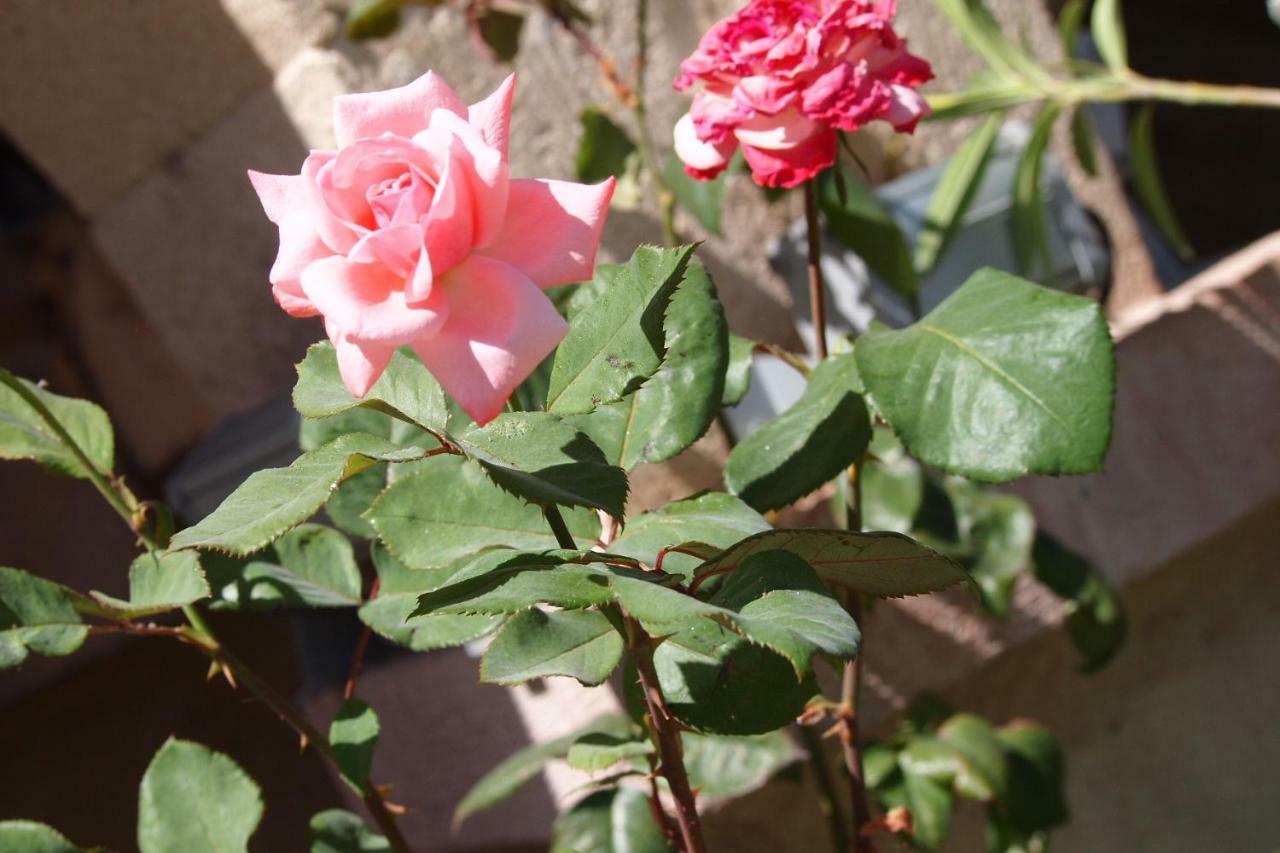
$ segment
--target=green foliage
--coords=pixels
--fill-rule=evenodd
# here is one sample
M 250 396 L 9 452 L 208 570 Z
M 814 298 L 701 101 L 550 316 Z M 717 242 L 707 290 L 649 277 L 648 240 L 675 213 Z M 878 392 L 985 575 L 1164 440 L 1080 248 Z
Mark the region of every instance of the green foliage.
M 367 515 L 379 536 L 395 556 L 414 569 L 442 568 L 486 548 L 503 547 L 532 551 L 556 548 L 558 544 L 539 509 L 503 491 L 492 483 L 473 461 L 442 455 L 422 463 L 417 473 L 397 480 L 374 503 Z M 564 513 L 570 531 L 581 546 L 588 547 L 599 533 L 599 523 L 592 512 L 574 511 Z
M 800 399 L 789 409 L 750 435 L 731 451 L 724 472 L 726 488 L 760 511 L 782 508 L 820 487 L 861 458 L 871 438 L 871 422 L 865 403 L 860 395 L 861 387 L 853 353 L 830 357 L 817 366 Z
M 1031 274 L 1035 261 L 1039 263 L 1041 274 L 1047 278 L 1052 274 L 1050 237 L 1041 181 L 1044 158 L 1052 138 L 1053 127 L 1061 113 L 1061 107 L 1055 102 L 1044 106 L 1034 121 L 1031 136 L 1019 160 L 1015 173 L 1013 196 L 1012 225 L 1013 242 L 1016 261 L 1020 273 Z
M 31 652 L 47 656 L 64 656 L 77 651 L 89 632 L 81 622 L 72 593 L 62 586 L 16 569 L 0 567 L 0 670 L 20 665 Z
M 215 593 L 215 607 L 222 609 L 253 609 L 357 606 L 361 601 L 361 577 L 350 542 L 338 531 L 315 524 L 303 524 L 282 536 L 266 551 L 246 559 L 227 558 L 214 554 L 205 555 L 205 561 Z
M 637 515 L 609 546 L 609 553 L 635 558 L 655 567 L 660 553 L 665 549 L 688 542 L 706 543 L 717 552 L 729 547 L 748 536 L 772 529 L 764 518 L 738 498 L 722 493 L 711 492 L 669 503 L 658 509 Z M 690 555 L 672 552 L 664 555 L 661 565 L 663 571 L 689 577 L 702 560 Z
M 856 350 L 858 367 L 874 406 L 889 421 L 912 454 L 930 465 L 980 481 L 1005 482 L 1028 473 L 1057 474 L 1086 473 L 1100 469 L 1110 439 L 1115 367 L 1112 341 L 1099 305 L 1091 300 L 1049 290 L 993 269 L 983 269 L 921 321 L 901 331 L 872 330 L 859 339 Z
M 1194 259 L 1195 251 L 1185 233 L 1169 198 L 1160 171 L 1154 143 L 1154 106 L 1149 104 L 1140 108 L 1130 124 L 1129 141 L 1129 150 L 1134 190 L 1163 237 L 1184 261 Z
M 168 853 L 179 850 L 195 853 L 234 853 L 247 850 L 248 841 L 260 822 L 263 811 L 261 792 L 257 784 L 230 758 L 198 744 L 170 738 L 155 755 L 141 781 L 137 839 L 142 853 Z
M 129 568 L 129 601 L 120 601 L 95 592 L 94 598 L 100 603 L 131 619 L 170 611 L 209 597 L 212 591 L 202 569 L 199 556 L 192 552 L 161 551 L 145 553 L 135 559 Z
M 313 419 L 332 417 L 358 408 L 380 412 L 425 430 L 437 433 L 442 432 L 447 425 L 448 413 L 444 392 L 438 383 L 410 350 L 402 348 L 393 355 L 384 373 L 363 398 L 356 398 L 347 391 L 339 373 L 335 349 L 330 341 L 323 341 L 310 347 L 303 361 L 297 366 L 298 380 L 293 391 L 294 406 L 303 417 Z M 366 430 L 381 435 L 381 430 Z
M 621 737 L 598 732 L 585 735 L 574 742 L 567 753 L 567 764 L 575 769 L 592 773 L 606 770 L 623 761 L 630 761 L 652 755 L 655 750 L 651 743 L 637 737 Z
M 1117 75 L 1126 76 L 1128 72 L 1127 42 L 1121 8 L 1120 0 L 1094 0 L 1091 18 L 1091 32 L 1100 55 L 1110 70 Z
M 636 146 L 627 132 L 613 121 L 604 111 L 594 107 L 587 107 L 579 116 L 582 129 L 576 161 L 576 175 L 578 180 L 585 183 L 597 183 L 611 177 L 620 177 L 626 172 L 628 161 L 636 152 Z
M 923 228 L 916 243 L 913 261 L 918 274 L 926 275 L 936 267 L 962 224 L 984 174 L 1005 116 L 1002 112 L 992 112 L 962 144 L 952 156 L 930 200 Z
M 974 51 L 997 73 L 1006 81 L 1043 81 L 1049 76 L 1030 55 L 1004 34 L 998 23 L 987 8 L 983 0 L 935 0 L 935 4 L 940 8 Z
M 1089 12 L 1090 0 L 1067 0 L 1060 10 L 1058 17 L 1058 30 L 1064 56 L 1070 59 L 1075 55 L 1078 38 L 1085 19 Z
M 684 759 L 691 786 L 699 791 L 699 802 L 714 802 L 742 796 L 761 787 L 779 772 L 800 759 L 800 754 L 785 731 L 774 731 L 764 735 L 745 737 L 706 735 L 689 732 L 683 733 Z
M 109 419 L 103 410 L 90 402 L 56 395 L 0 367 L 0 459 L 27 460 L 35 461 L 56 473 L 86 479 L 93 473 L 102 474 L 112 470 L 114 456 L 114 436 Z
M 481 680 L 488 683 L 512 685 L 543 677 L 564 676 L 573 678 L 588 687 L 602 684 L 620 663 L 623 649 L 623 639 L 605 616 L 597 611 L 547 611 L 532 609 L 517 614 L 509 619 L 490 644 L 481 662 Z
M 967 568 L 981 592 L 984 604 L 993 614 L 1002 617 L 1008 613 L 1016 580 L 1031 566 L 1031 550 L 1035 535 L 1035 518 L 1027 504 L 1016 496 L 982 488 L 972 483 L 953 478 L 946 481 L 943 487 L 950 500 L 955 519 L 960 552 L 954 556 Z
M 312 816 L 309 826 L 310 853 L 390 853 L 391 849 L 386 839 L 368 829 L 358 816 L 340 809 L 330 809 Z
M 348 9 L 345 21 L 345 30 L 348 37 L 356 41 L 370 39 L 382 38 L 394 33 L 400 23 L 400 11 L 403 0 L 356 0 Z
M 0 850 L 10 853 L 81 853 L 80 849 L 51 827 L 37 822 L 22 820 L 0 820 Z
M 755 341 L 730 333 L 729 338 L 729 351 L 722 402 L 722 406 L 734 406 L 741 402 L 750 389 L 752 360 L 755 346 Z
M 557 819 L 553 828 L 550 849 L 553 853 L 674 853 L 662 830 L 656 823 L 646 794 L 633 788 L 614 788 L 590 794 Z
M 695 218 L 710 234 L 720 235 L 723 198 L 728 176 L 728 170 L 710 181 L 692 178 L 685 171 L 682 163 L 674 152 L 670 152 L 664 161 L 663 170 L 663 183 L 674 196 L 678 205 Z
M 589 435 L 602 448 L 608 461 L 628 470 L 643 462 L 660 462 L 676 456 L 704 435 L 722 407 L 728 359 L 728 334 L 721 306 L 715 295 L 715 289 L 702 263 L 691 258 L 683 278 L 671 298 L 663 321 L 665 353 L 657 370 L 635 391 L 615 403 L 598 406 L 588 414 L 569 417 L 569 421 Z
M 369 792 L 371 784 L 370 777 L 374 752 L 380 732 L 379 718 L 373 708 L 362 700 L 352 698 L 345 701 L 330 726 L 329 737 L 335 761 L 343 778 L 357 793 L 364 794 Z
M 474 12 L 473 27 L 493 59 L 510 64 L 519 52 L 520 39 L 525 19 L 524 14 L 482 6 Z
M 819 205 L 826 218 L 827 228 L 844 246 L 858 255 L 872 271 L 908 299 L 915 299 L 919 286 L 907 239 L 876 194 L 854 172 L 840 164 L 821 174 L 818 180 Z
M 1035 577 L 1067 601 L 1066 631 L 1082 657 L 1081 668 L 1086 673 L 1098 671 L 1109 663 L 1123 645 L 1127 631 L 1127 620 L 1122 603 L 1117 593 L 1087 561 L 1042 530 L 1035 538 L 1032 554 Z
M 609 287 L 574 317 L 569 332 L 558 348 L 552 372 L 546 407 L 549 411 L 564 414 L 587 412 L 602 404 L 613 402 L 633 391 L 657 370 L 665 353 L 664 317 L 673 294 L 684 277 L 694 247 L 688 246 L 678 249 L 638 248 L 626 266 L 606 272 Z

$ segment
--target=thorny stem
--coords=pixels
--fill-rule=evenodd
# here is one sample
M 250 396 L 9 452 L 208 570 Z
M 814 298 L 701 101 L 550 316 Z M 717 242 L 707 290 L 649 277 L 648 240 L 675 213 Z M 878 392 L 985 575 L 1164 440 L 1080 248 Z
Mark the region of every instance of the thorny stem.
M 815 730 L 808 726 L 802 725 L 798 727 L 804 742 L 819 795 L 819 808 L 827 820 L 833 849 L 840 853 L 849 847 L 849 839 L 846 818 L 837 804 L 837 796 L 835 786 L 825 756 L 825 749 L 821 738 Z
M 578 546 L 574 540 L 560 511 L 558 506 L 552 503 L 548 503 L 542 506 L 543 513 L 559 544 L 563 548 L 569 550 L 578 550 Z
M 365 624 L 357 641 L 344 691 L 344 700 L 352 700 L 355 696 L 359 678 L 363 670 L 364 660 L 371 637 L 372 630 L 369 625 Z M 369 601 L 374 600 L 378 594 L 381 579 L 375 578 L 372 582 L 369 595 Z
M 810 308 L 818 359 L 823 360 L 829 355 L 826 337 L 825 306 L 825 296 L 821 265 L 821 229 L 818 211 L 817 189 L 815 180 L 809 180 L 804 185 L 805 210 L 808 238 L 808 270 L 810 297 Z

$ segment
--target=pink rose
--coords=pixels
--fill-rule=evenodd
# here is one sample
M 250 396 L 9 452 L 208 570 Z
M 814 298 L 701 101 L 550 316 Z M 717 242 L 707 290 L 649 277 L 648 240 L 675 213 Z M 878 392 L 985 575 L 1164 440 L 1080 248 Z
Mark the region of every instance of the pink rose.
M 892 28 L 897 0 L 753 0 L 738 13 L 717 23 L 702 39 L 697 50 L 683 62 L 675 86 L 682 91 L 703 82 L 690 110 L 675 126 L 675 149 L 691 176 L 709 180 L 723 170 L 740 144 L 757 184 L 793 188 L 835 163 L 837 130 L 853 132 L 876 118 L 887 121 L 899 131 L 911 132 L 930 109 L 915 87 L 933 77 L 928 63 L 911 54 Z
M 500 412 L 508 396 L 563 339 L 568 326 L 541 289 L 589 280 L 615 181 L 593 186 L 553 180 L 508 179 L 508 137 L 514 76 L 483 101 L 468 107 L 442 79 L 430 73 L 399 89 L 336 98 L 334 114 L 338 151 L 313 151 L 304 162 L 301 175 L 248 174 L 268 217 L 279 226 L 280 250 L 270 275 L 276 301 L 294 317 L 323 315 L 347 390 L 362 397 L 379 377 L 396 348 L 409 344 L 446 390 L 476 422 L 483 424 Z

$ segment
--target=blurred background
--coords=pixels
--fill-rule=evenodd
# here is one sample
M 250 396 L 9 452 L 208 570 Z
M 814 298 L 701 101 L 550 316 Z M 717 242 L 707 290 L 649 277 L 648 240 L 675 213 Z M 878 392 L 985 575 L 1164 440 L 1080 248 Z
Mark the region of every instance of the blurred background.
M 470 101 L 488 94 L 512 69 L 519 75 L 512 143 L 512 174 L 573 178 L 582 109 L 610 104 L 595 63 L 537 6 L 530 8 L 513 65 L 479 51 L 457 7 L 408 5 L 395 32 L 376 41 L 352 40 L 342 26 L 347 4 L 328 0 L 0 0 L 0 364 L 59 392 L 100 401 L 118 425 L 117 464 L 140 497 L 170 497 L 191 516 L 211 506 L 252 467 L 288 460 L 296 429 L 287 400 L 295 363 L 323 329 L 279 312 L 265 280 L 276 251 L 276 230 L 263 216 L 244 171 L 295 172 L 308 149 L 331 147 L 330 104 L 337 93 L 399 86 L 434 68 Z M 1099 276 L 1085 287 L 1109 295 L 1121 364 L 1115 440 L 1104 475 L 1018 485 L 1044 526 L 1086 556 L 1118 587 L 1129 611 L 1129 641 L 1105 672 L 1083 676 L 1061 631 L 1062 604 L 1030 579 L 1018 586 L 1011 618 L 996 624 L 959 596 L 888 602 L 871 616 L 869 728 L 885 732 L 921 690 L 1002 721 L 1027 716 L 1048 724 L 1065 743 L 1072 821 L 1054 836 L 1062 851 L 1271 851 L 1280 840 L 1277 644 L 1280 634 L 1280 354 L 1280 119 L 1273 112 L 1159 106 L 1154 138 L 1170 197 L 1199 256 L 1180 263 L 1143 226 L 1126 246 L 1088 228 L 1109 269 L 1135 250 L 1153 255 L 1163 290 Z M 132 850 L 138 780 L 155 749 L 173 734 L 232 754 L 263 787 L 268 809 L 255 849 L 296 850 L 314 811 L 356 804 L 344 785 L 268 711 L 206 675 L 198 653 L 160 640 L 97 637 L 72 658 L 35 658 L 0 679 L 0 817 L 41 819 L 75 838 Z M 375 778 L 391 783 L 409 835 L 435 851 L 543 850 L 548 826 L 576 780 L 551 776 L 496 812 L 451 832 L 450 813 L 467 786 L 517 746 L 563 733 L 618 702 L 611 692 L 552 682 L 513 690 L 480 684 L 467 649 L 412 655 L 375 640 L 361 689 L 383 718 Z M 12 464 L 0 468 L 0 561 L 79 588 L 123 594 L 132 538 L 85 484 Z M 1263 0 L 1126 0 L 1132 65 L 1149 76 L 1280 87 L 1280 30 Z M 711 268 L 734 333 L 799 349 L 784 233 L 801 213 L 799 197 L 770 204 L 744 175 L 729 178 L 720 237 L 683 215 L 677 224 Z M 334 713 L 360 625 L 350 613 L 214 616 L 221 634 L 322 721 Z M 798 774 L 711 815 L 710 844 L 724 850 L 817 849 L 826 831 Z M 740 5 L 729 0 L 652 0 L 648 89 L 652 125 L 661 140 L 688 104 L 669 84 L 709 25 Z M 945 162 L 975 126 L 963 121 L 924 125 L 913 138 L 861 133 L 857 150 L 887 199 L 910 203 L 912 175 Z M 900 0 L 900 30 L 939 75 L 926 91 L 956 91 L 981 66 L 929 0 Z M 636 472 L 634 510 L 717 485 L 727 439 L 719 428 L 675 461 Z M 1052 3 L 994 0 L 992 8 L 1046 63 L 1060 56 Z M 623 64 L 635 55 L 632 2 L 583 1 L 594 37 Z M 641 206 L 613 211 L 604 236 L 605 259 L 625 259 L 638 242 L 660 240 L 658 219 Z M 961 811 L 953 849 L 982 850 L 980 822 Z M 813 848 L 780 842 L 812 826 Z M 1119 106 L 1097 118 L 1121 129 L 1127 117 Z

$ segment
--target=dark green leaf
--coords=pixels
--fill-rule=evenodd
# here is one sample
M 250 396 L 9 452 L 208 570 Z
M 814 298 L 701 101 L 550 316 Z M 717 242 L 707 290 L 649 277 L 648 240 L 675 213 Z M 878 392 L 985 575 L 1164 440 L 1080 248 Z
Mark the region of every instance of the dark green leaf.
M 154 756 L 143 777 L 140 790 L 138 826 L 138 843 L 142 853 L 233 853 L 244 851 L 264 812 L 260 788 L 232 759 L 198 744 L 170 738 Z
M 1101 57 L 1114 74 L 1125 77 L 1128 73 L 1128 56 L 1126 36 L 1120 0 L 1094 0 L 1091 21 L 1091 32 Z
M 526 610 L 538 604 L 545 604 L 566 609 L 581 609 L 609 603 L 614 597 L 609 585 L 613 577 L 604 567 L 568 563 L 566 556 L 550 552 L 542 554 L 520 554 L 504 549 L 483 552 L 472 560 L 458 563 L 447 583 L 434 591 L 420 596 L 416 614 L 447 613 L 511 614 Z M 571 552 L 564 552 L 573 558 L 579 556 Z
M 937 121 L 947 121 L 975 115 L 984 115 L 994 112 L 1003 112 L 1023 104 L 1040 100 L 1043 96 L 1042 90 L 1023 84 L 992 83 L 984 81 L 961 92 L 932 94 L 928 99 L 932 112 L 928 120 Z
M 730 451 L 724 474 L 727 489 L 761 511 L 781 508 L 816 490 L 861 458 L 871 439 L 871 421 L 861 391 L 853 353 L 830 357 L 816 367 L 801 397 L 793 406 L 746 438 Z
M 60 585 L 16 569 L 0 567 L 0 669 L 16 666 L 24 661 L 30 652 L 48 656 L 65 656 L 77 650 L 87 635 L 87 629 L 82 623 L 71 592 Z
M 954 782 L 957 792 L 965 796 L 985 801 L 1005 798 L 1008 782 L 1007 762 L 994 728 L 985 720 L 972 714 L 957 714 L 942 725 L 938 733 L 938 738 L 955 749 L 962 758 Z
M 510 798 L 522 787 L 540 775 L 549 760 L 565 757 L 573 744 L 586 734 L 596 732 L 622 737 L 632 729 L 630 723 L 621 715 L 608 715 L 596 719 L 584 727 L 559 738 L 544 743 L 531 745 L 513 754 L 477 780 L 456 808 L 453 825 L 459 826 L 471 815 L 489 809 Z
M 568 764 L 575 769 L 591 773 L 603 771 L 623 761 L 631 761 L 654 753 L 654 746 L 646 740 L 629 737 L 619 737 L 602 733 L 590 733 L 578 739 L 570 748 L 567 757 Z
M 378 534 L 395 556 L 414 569 L 441 568 L 490 547 L 506 547 L 530 551 L 553 549 L 559 546 L 540 509 L 510 495 L 494 485 L 474 462 L 451 456 L 440 456 L 423 463 L 418 472 L 398 480 L 372 505 L 368 516 Z M 599 532 L 599 523 L 594 513 L 578 510 L 564 513 L 570 531 L 583 547 L 591 546 Z
M 543 677 L 562 676 L 573 678 L 586 686 L 595 686 L 604 682 L 622 660 L 623 640 L 606 617 L 597 611 L 547 611 L 532 609 L 514 615 L 492 640 L 481 662 L 481 680 L 488 683 L 512 685 Z
M 51 827 L 37 822 L 24 820 L 0 820 L 0 851 L 7 853 L 81 853 L 80 849 Z
M 627 395 L 658 369 L 665 354 L 663 322 L 670 299 L 683 277 L 694 247 L 688 246 L 677 249 L 639 248 L 623 268 L 607 272 L 611 285 L 575 317 L 569 332 L 557 351 L 548 396 L 548 409 L 553 412 L 568 413 L 584 412 Z
M 729 338 L 729 352 L 722 403 L 723 406 L 734 406 L 741 402 L 750 389 L 752 360 L 756 341 L 730 333 Z
M 162 551 L 142 554 L 134 560 L 129 571 L 130 596 L 128 601 L 113 599 L 99 593 L 92 593 L 95 599 L 131 619 L 173 610 L 211 596 L 210 586 L 202 570 L 199 556 L 191 552 L 178 552 Z
M 998 492 L 953 478 L 945 484 L 956 518 L 960 541 L 966 552 L 958 557 L 968 570 L 980 589 L 984 605 L 996 616 L 1003 617 L 1008 614 L 1016 581 L 1031 565 L 1031 551 L 1035 535 L 1035 516 L 1025 501 L 1015 495 Z
M 581 431 L 554 415 L 543 412 L 501 414 L 482 428 L 474 428 L 458 437 L 457 442 L 470 456 L 478 461 L 495 483 L 512 494 L 531 502 L 600 509 L 619 519 L 623 518 L 628 485 L 625 471 L 607 462 L 601 450 Z
M 698 180 L 686 174 L 682 163 L 674 152 L 669 152 L 664 164 L 663 182 L 681 207 L 701 223 L 708 232 L 717 235 L 721 233 L 721 214 L 725 187 L 728 175 L 727 170 L 714 180 Z
M 844 166 L 838 165 L 819 176 L 819 202 L 828 228 L 844 246 L 858 255 L 872 271 L 908 299 L 915 299 L 919 285 L 906 237 L 876 194 L 864 184 L 858 176 Z M 838 176 L 842 176 L 845 192 L 842 198 L 838 188 Z
M 114 466 L 114 436 L 109 419 L 103 409 L 89 402 L 54 394 L 0 367 L 0 459 L 33 460 L 57 473 L 87 479 L 90 473 L 85 460 L 100 474 L 108 474 Z M 83 459 L 71 448 L 74 444 L 84 455 Z
M 963 221 L 983 176 L 1001 126 L 1004 120 L 1003 111 L 990 114 L 965 141 L 949 161 L 930 200 L 924 223 L 915 247 L 914 264 L 919 275 L 925 275 L 934 269 L 946 251 Z
M 1062 7 L 1058 15 L 1058 29 L 1064 56 L 1069 60 L 1075 56 L 1079 34 L 1089 10 L 1089 0 L 1068 0 Z
M 889 531 L 904 534 L 911 533 L 924 502 L 924 476 L 918 463 L 906 454 L 890 430 L 880 427 L 875 430 L 868 458 L 859 471 L 862 491 L 862 516 L 864 529 L 871 531 Z
M 1090 115 L 1083 105 L 1078 105 L 1072 112 L 1070 128 L 1074 154 L 1081 167 L 1091 176 L 1097 177 L 1099 170 L 1095 137 L 1096 133 Z
M 694 575 L 721 574 L 739 567 L 750 556 L 759 552 L 779 550 L 788 551 L 805 560 L 827 584 L 846 588 L 866 595 L 893 597 L 933 592 L 967 580 L 967 575 L 956 563 L 902 535 L 891 533 L 858 533 L 840 530 L 769 530 L 745 539 L 698 567 Z
M 553 828 L 550 849 L 553 853 L 674 853 L 662 830 L 656 823 L 646 794 L 633 788 L 615 788 L 595 792 L 573 806 L 569 811 L 557 818 Z
M 312 816 L 309 826 L 310 853 L 390 853 L 391 847 L 384 837 L 368 829 L 360 817 L 344 810 L 330 809 Z
M 400 21 L 400 9 L 404 0 L 356 0 L 348 10 L 345 25 L 347 36 L 354 40 L 374 39 L 388 36 L 398 28 Z
M 927 850 L 937 850 L 945 840 L 950 826 L 953 803 L 953 795 L 945 784 L 927 776 L 910 772 L 904 763 L 902 770 L 907 806 L 910 810 L 912 818 L 912 836 L 916 843 Z
M 1149 104 L 1140 109 L 1130 125 L 1129 148 L 1134 188 L 1145 209 L 1165 239 L 1184 261 L 1195 257 L 1195 250 L 1190 244 L 1169 198 L 1160 171 L 1154 143 L 1153 123 L 1154 119 L 1154 106 Z
M 248 559 L 231 559 L 207 554 L 205 559 L 219 609 L 268 609 L 278 607 L 351 607 L 361 604 L 361 577 L 350 542 L 338 531 L 315 524 L 304 524 L 285 534 L 267 551 Z
M 684 759 L 691 786 L 699 791 L 699 803 L 739 797 L 760 788 L 784 768 L 799 760 L 800 754 L 785 731 L 776 731 L 761 736 L 739 737 L 683 733 Z
M 732 545 L 750 535 L 772 529 L 767 521 L 738 498 L 721 493 L 711 492 L 667 504 L 659 509 L 641 514 L 629 522 L 623 533 L 609 545 L 610 553 L 633 557 L 654 567 L 663 549 L 694 541 L 714 546 L 717 552 Z M 661 569 L 670 573 L 690 576 L 701 560 L 684 554 L 670 553 L 663 557 Z
M 713 285 L 702 264 L 695 258 L 689 263 L 685 275 L 671 299 L 663 323 L 665 354 L 659 368 L 639 389 L 616 403 L 602 406 L 587 414 L 569 417 L 570 422 L 584 431 L 602 448 L 608 461 L 628 470 L 643 462 L 660 462 L 672 458 L 703 436 L 721 409 L 728 354 L 728 335 L 723 313 Z
M 475 21 L 475 27 L 481 40 L 496 61 L 512 62 L 518 53 L 525 15 L 497 9 L 487 8 L 477 14 Z
M 371 706 L 359 699 L 347 699 L 339 710 L 329 729 L 329 740 L 333 750 L 334 760 L 343 778 L 359 793 L 364 794 L 370 790 L 370 775 L 374 751 L 379 736 L 380 726 L 378 716 Z
M 628 158 L 636 152 L 636 145 L 624 129 L 619 126 L 603 111 L 594 107 L 589 107 L 580 114 L 582 132 L 577 155 L 576 168 L 577 180 L 586 183 L 597 183 L 612 177 L 619 177 L 625 172 Z
M 378 437 L 357 433 L 343 436 L 328 445 L 304 454 L 287 468 L 266 469 L 254 473 L 211 514 L 196 525 L 178 533 L 170 542 L 173 549 L 198 548 L 222 551 L 234 555 L 247 555 L 257 551 L 315 513 L 342 481 L 380 461 L 409 461 L 424 457 L 423 449 L 401 447 Z
M 1056 594 L 1067 600 L 1066 631 L 1082 656 L 1081 670 L 1085 672 L 1095 672 L 1106 666 L 1123 645 L 1127 630 L 1127 621 L 1123 605 L 1118 595 L 1092 565 L 1050 535 L 1041 531 L 1036 536 L 1032 554 L 1035 576 Z
M 1034 122 L 1030 139 L 1023 151 L 1016 168 L 1013 197 L 1012 228 L 1015 256 L 1019 271 L 1030 274 L 1033 268 L 1033 262 L 1038 260 L 1043 275 L 1047 277 L 1053 272 L 1047 215 L 1041 185 L 1043 161 L 1052 137 L 1053 126 L 1061 112 L 1061 106 L 1052 101 L 1041 110 Z
M 356 398 L 348 392 L 339 374 L 335 350 L 329 341 L 314 344 L 297 368 L 299 377 L 293 392 L 293 401 L 296 409 L 306 418 L 325 418 L 347 412 L 358 407 L 384 413 L 408 423 L 436 433 L 443 432 L 447 424 L 448 412 L 444 393 L 439 384 L 415 356 L 407 349 L 397 350 L 379 379 L 363 398 Z
M 927 464 L 977 480 L 1002 483 L 1029 473 L 1054 474 L 1084 473 L 1099 470 L 1110 441 L 1115 362 L 1109 331 L 1099 305 L 1091 300 L 1049 290 L 993 269 L 976 272 L 960 289 L 916 324 L 900 331 L 870 331 L 859 339 L 856 350 L 859 369 L 875 407 L 889 420 L 909 451 Z
M 1064 796 L 1064 769 L 1061 749 L 1055 736 L 1044 727 L 1026 722 L 1014 722 L 998 730 L 997 736 L 1006 753 L 1009 769 L 1007 797 L 1001 805 L 1008 824 L 1019 834 L 1028 835 L 1066 823 L 1069 815 Z

